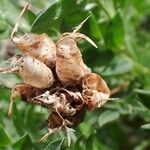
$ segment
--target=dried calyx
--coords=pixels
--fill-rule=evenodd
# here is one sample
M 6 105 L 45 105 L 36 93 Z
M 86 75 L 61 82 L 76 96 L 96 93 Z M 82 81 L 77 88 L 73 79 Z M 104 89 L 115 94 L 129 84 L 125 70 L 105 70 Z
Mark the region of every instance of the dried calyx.
M 50 134 L 64 128 L 66 129 L 67 133 L 71 130 L 68 129 L 78 124 L 83 120 L 86 110 L 87 109 L 91 111 L 96 107 L 100 107 L 104 105 L 109 99 L 110 93 L 109 89 L 105 81 L 98 75 L 94 73 L 91 73 L 91 69 L 87 67 L 82 58 L 82 55 L 78 46 L 77 47 L 76 39 L 80 39 L 82 38 L 86 40 L 94 46 L 97 47 L 95 43 L 91 39 L 85 35 L 77 32 L 81 28 L 83 24 L 87 19 L 85 19 L 82 23 L 78 25 L 72 33 L 64 33 L 56 43 L 55 43 L 45 34 L 38 35 L 34 34 L 26 34 L 22 36 L 18 37 L 14 37 L 14 33 L 17 32 L 18 22 L 16 25 L 11 35 L 11 37 L 17 48 L 19 48 L 22 53 L 21 55 L 17 55 L 10 59 L 10 66 L 5 68 L 0 68 L 0 72 L 5 73 L 10 73 L 14 72 L 19 74 L 23 79 L 24 83 L 16 84 L 12 90 L 11 99 L 9 110 L 9 116 L 12 114 L 13 104 L 16 96 L 21 96 L 22 100 L 29 103 L 40 105 L 47 108 L 49 111 L 48 120 L 47 118 L 48 133 L 40 140 L 42 141 L 46 139 Z M 26 6 L 21 14 L 22 15 L 27 8 Z M 21 16 L 18 20 L 20 21 Z

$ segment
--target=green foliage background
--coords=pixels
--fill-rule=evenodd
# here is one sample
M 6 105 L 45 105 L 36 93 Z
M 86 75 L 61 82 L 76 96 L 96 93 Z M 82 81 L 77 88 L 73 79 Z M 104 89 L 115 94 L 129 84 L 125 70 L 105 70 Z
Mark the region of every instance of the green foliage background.
M 112 96 L 120 99 L 108 102 L 104 107 L 87 113 L 84 121 L 78 127 L 74 127 L 76 132 L 71 134 L 72 142 L 71 147 L 67 147 L 66 133 L 62 132 L 51 135 L 46 142 L 41 144 L 38 141 L 47 130 L 45 126 L 45 121 L 48 114 L 46 110 L 41 111 L 40 107 L 27 104 L 21 101 L 16 101 L 13 116 L 11 119 L 7 117 L 7 113 L 9 105 L 10 89 L 4 88 L 3 83 L 11 87 L 21 79 L 14 75 L 0 75 L 0 150 L 51 150 L 55 149 L 60 150 L 108 150 L 128 150 L 132 149 L 137 150 L 146 150 L 150 149 L 150 1 L 148 0 L 31 0 L 32 8 L 26 14 L 21 23 L 19 30 L 23 33 L 30 32 L 39 33 L 46 33 L 56 41 L 62 33 L 70 31 L 88 16 L 91 15 L 90 19 L 87 21 L 80 31 L 88 36 L 98 45 L 98 49 L 96 49 L 86 42 L 82 40 L 79 45 L 85 62 L 95 72 L 103 76 L 111 89 L 122 86 L 123 88 Z M 23 4 L 23 0 L 0 0 L 0 46 L 2 48 L 6 40 L 10 38 L 10 33 L 22 8 L 20 4 Z M 1 63 L 5 58 L 1 56 Z

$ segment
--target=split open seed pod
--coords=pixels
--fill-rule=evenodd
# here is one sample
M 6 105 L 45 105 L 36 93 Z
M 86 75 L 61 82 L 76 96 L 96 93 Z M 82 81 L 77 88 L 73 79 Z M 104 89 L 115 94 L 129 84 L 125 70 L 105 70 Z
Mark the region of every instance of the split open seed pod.
M 48 107 L 49 109 L 49 111 L 56 111 L 57 109 L 57 113 L 58 112 L 62 115 L 64 114 L 69 116 L 73 116 L 75 113 L 81 109 L 82 109 L 82 105 L 84 104 L 83 101 L 81 94 L 82 93 L 77 92 L 73 92 L 62 88 L 61 87 L 58 91 L 53 94 L 50 93 L 50 91 L 46 91 L 46 92 L 32 99 L 37 103 L 41 103 L 43 105 Z
M 87 107 L 90 111 L 94 109 L 96 107 L 100 107 L 104 105 L 108 100 L 110 95 L 110 91 L 105 81 L 98 75 L 94 73 L 90 73 L 90 74 L 85 75 L 82 80 L 82 94 L 85 104 L 86 102 Z

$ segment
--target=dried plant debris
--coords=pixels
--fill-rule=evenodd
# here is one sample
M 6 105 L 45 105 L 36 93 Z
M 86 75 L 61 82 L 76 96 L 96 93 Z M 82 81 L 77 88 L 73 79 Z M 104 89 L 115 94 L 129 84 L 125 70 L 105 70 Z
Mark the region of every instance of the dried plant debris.
M 110 93 L 109 89 L 106 83 L 98 74 L 92 73 L 90 68 L 86 66 L 82 58 L 82 55 L 78 46 L 77 45 L 77 39 L 84 39 L 96 47 L 96 45 L 90 38 L 83 34 L 76 32 L 81 28 L 83 24 L 87 19 L 78 25 L 72 33 L 64 33 L 56 43 L 53 42 L 50 37 L 45 34 L 38 35 L 34 34 L 27 34 L 16 37 L 15 34 L 17 31 L 20 19 L 24 12 L 27 8 L 27 5 L 23 10 L 13 31 L 12 30 L 11 39 L 15 43 L 16 47 L 20 49 L 21 53 L 20 55 L 15 55 L 10 59 L 8 60 L 9 64 L 9 67 L 0 68 L 0 73 L 16 73 L 20 75 L 23 79 L 23 83 L 16 84 L 12 90 L 11 99 L 10 98 L 9 117 L 12 113 L 14 100 L 16 96 L 20 96 L 23 101 L 34 104 L 39 105 L 48 109 L 49 113 L 47 121 L 48 133 L 44 135 L 41 141 L 43 141 L 52 133 L 64 128 L 66 131 L 69 139 L 70 139 L 69 134 L 71 130 L 70 128 L 74 126 L 79 124 L 83 119 L 85 115 L 86 110 L 92 110 L 96 107 L 100 107 L 104 105 L 109 99 Z M 67 141 L 70 143 L 70 140 Z

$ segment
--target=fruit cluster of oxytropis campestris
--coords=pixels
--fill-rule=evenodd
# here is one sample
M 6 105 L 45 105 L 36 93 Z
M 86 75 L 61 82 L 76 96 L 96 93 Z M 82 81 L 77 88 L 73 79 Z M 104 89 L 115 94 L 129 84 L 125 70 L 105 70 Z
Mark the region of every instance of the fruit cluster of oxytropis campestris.
M 10 60 L 10 66 L 4 68 L 0 68 L 0 72 L 5 73 L 17 73 L 23 78 L 23 83 L 16 84 L 12 90 L 10 105 L 8 114 L 11 115 L 12 113 L 13 103 L 17 95 L 21 96 L 22 100 L 29 103 L 38 104 L 45 107 L 49 110 L 49 116 L 47 120 L 47 124 L 49 132 L 41 139 L 44 140 L 50 134 L 60 129 L 64 128 L 68 131 L 70 127 L 74 126 L 81 122 L 84 116 L 85 110 L 92 110 L 96 107 L 100 107 L 104 105 L 107 101 L 109 99 L 110 93 L 109 89 L 106 83 L 100 76 L 96 74 L 91 72 L 91 69 L 87 67 L 82 58 L 81 52 L 76 43 L 77 39 L 85 39 L 94 46 L 97 47 L 93 41 L 85 35 L 77 32 L 82 25 L 85 21 L 85 19 L 74 31 L 70 33 L 63 33 L 57 42 L 53 42 L 51 38 L 48 35 L 44 34 L 39 35 L 35 34 L 27 34 L 19 36 L 13 36 L 16 31 L 17 25 L 15 27 L 12 33 L 11 38 L 15 44 L 17 48 L 21 49 L 21 54 L 13 56 Z M 25 11 L 25 7 L 23 11 Z

